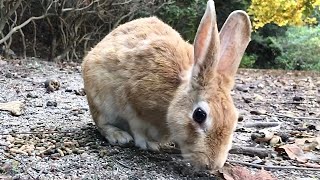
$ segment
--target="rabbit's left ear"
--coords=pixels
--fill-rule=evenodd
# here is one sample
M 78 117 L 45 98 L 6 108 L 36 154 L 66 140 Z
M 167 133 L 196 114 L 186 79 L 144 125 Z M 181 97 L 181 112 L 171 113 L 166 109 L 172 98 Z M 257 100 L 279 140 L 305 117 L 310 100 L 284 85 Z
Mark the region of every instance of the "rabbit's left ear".
M 251 38 L 251 23 L 249 18 L 245 11 L 238 10 L 231 13 L 222 28 L 220 32 L 220 54 L 219 61 L 217 71 L 227 76 L 234 77 L 236 73 L 245 50 L 249 43 Z
M 194 58 L 195 68 L 194 72 L 196 75 L 199 71 L 200 67 L 204 64 L 209 65 L 213 65 L 214 68 L 218 61 L 219 44 L 220 46 L 218 30 L 216 20 L 216 14 L 214 2 L 212 0 L 208 0 L 207 5 L 207 7 L 205 13 L 202 18 L 195 37 L 194 44 Z

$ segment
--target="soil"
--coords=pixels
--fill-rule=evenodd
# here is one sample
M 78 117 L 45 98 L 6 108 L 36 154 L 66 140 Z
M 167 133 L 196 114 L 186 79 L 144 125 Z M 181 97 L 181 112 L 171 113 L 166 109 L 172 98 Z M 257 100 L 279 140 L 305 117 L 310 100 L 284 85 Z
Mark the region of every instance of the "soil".
M 15 115 L 6 111 L 0 111 L 0 179 L 157 179 L 221 179 L 206 172 L 198 172 L 188 163 L 184 161 L 174 145 L 166 145 L 158 152 L 143 151 L 129 145 L 125 147 L 113 146 L 100 136 L 91 118 L 83 89 L 83 84 L 80 65 L 75 63 L 57 64 L 40 61 L 33 59 L 4 61 L 0 59 L 0 103 L 15 101 L 21 101 L 24 105 L 22 114 Z M 278 144 L 294 144 L 295 139 L 303 137 L 319 137 L 320 131 L 320 74 L 315 72 L 302 72 L 267 70 L 253 70 L 241 69 L 237 75 L 235 88 L 232 93 L 236 106 L 239 110 L 241 116 L 234 138 L 234 144 L 241 146 L 258 147 L 269 149 L 275 149 L 267 143 L 259 144 L 251 139 L 251 134 L 260 129 L 244 127 L 246 123 L 259 122 L 278 122 L 282 124 L 271 130 L 285 138 Z M 279 153 L 270 157 L 260 158 L 238 154 L 230 154 L 228 159 L 265 165 L 282 166 L 305 166 L 305 163 L 299 162 L 283 153 Z M 320 171 L 280 169 L 269 169 L 270 173 L 277 179 L 319 179 Z M 304 153 L 313 156 L 308 156 L 308 162 L 319 166 L 320 153 L 318 148 L 313 148 Z M 58 81 L 60 85 L 51 89 L 46 87 L 44 82 Z M 256 167 L 247 167 L 253 172 L 257 171 Z

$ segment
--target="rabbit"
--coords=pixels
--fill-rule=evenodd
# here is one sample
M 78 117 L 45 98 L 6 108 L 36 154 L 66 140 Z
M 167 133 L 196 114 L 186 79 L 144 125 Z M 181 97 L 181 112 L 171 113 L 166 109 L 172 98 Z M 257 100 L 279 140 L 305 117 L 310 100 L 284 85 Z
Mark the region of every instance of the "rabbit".
M 183 158 L 199 168 L 214 170 L 222 168 L 227 158 L 228 152 L 231 147 L 233 134 L 238 120 L 238 114 L 231 96 L 236 73 L 242 57 L 251 37 L 251 23 L 249 17 L 244 11 L 238 10 L 231 13 L 219 33 L 216 21 L 216 15 L 214 2 L 209 0 L 197 31 L 193 45 L 185 41 L 176 30 L 155 17 L 140 18 L 121 25 L 114 29 L 85 56 L 82 66 L 84 85 L 91 114 L 99 132 L 108 140 L 110 144 L 123 145 L 132 142 L 138 147 L 145 150 L 158 151 L 160 143 L 173 142 L 180 148 Z

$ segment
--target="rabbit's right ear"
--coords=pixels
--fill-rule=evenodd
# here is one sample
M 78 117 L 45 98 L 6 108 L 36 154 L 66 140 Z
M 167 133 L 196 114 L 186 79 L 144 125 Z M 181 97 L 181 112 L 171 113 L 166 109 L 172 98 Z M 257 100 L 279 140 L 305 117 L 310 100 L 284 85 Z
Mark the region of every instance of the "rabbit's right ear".
M 193 72 L 195 76 L 199 72 L 201 64 L 211 65 L 215 67 L 218 61 L 218 57 L 220 41 L 219 36 L 216 20 L 216 14 L 214 2 L 212 0 L 208 0 L 207 5 L 207 7 L 204 15 L 202 18 L 195 37 L 194 44 L 194 60 L 195 66 Z M 205 62 L 204 64 L 204 61 L 211 61 L 209 62 Z
M 220 42 L 221 40 L 220 49 L 220 53 L 219 62 L 217 70 L 221 73 L 233 78 L 235 75 L 239 66 L 242 57 L 250 41 L 251 37 L 251 23 L 249 17 L 245 11 L 238 10 L 231 13 L 222 28 L 220 32 Z

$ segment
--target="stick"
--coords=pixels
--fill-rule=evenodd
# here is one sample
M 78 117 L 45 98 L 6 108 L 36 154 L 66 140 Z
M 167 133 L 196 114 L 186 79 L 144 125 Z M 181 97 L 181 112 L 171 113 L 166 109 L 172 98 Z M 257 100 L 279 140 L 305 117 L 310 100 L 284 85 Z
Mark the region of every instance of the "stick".
M 229 153 L 234 154 L 240 154 L 247 155 L 252 157 L 253 156 L 257 156 L 261 158 L 263 158 L 271 156 L 271 154 L 276 153 L 272 150 L 262 148 L 248 147 L 243 147 L 235 145 L 234 144 L 229 152 Z
M 248 123 L 244 124 L 244 127 L 251 128 L 253 127 L 258 128 L 262 128 L 275 127 L 281 125 L 281 123 L 279 122 L 257 122 L 253 123 Z
M 113 160 L 122 166 L 128 169 L 132 169 L 132 168 L 125 164 L 117 160 Z
M 312 117 L 296 116 L 298 117 L 283 114 L 279 113 L 276 113 L 276 115 L 290 118 L 296 119 L 300 119 L 315 120 L 320 120 L 320 118 Z
M 40 131 L 36 132 L 18 132 L 4 133 L 0 133 L 0 135 L 10 135 L 14 134 L 16 135 L 31 134 L 65 134 L 70 133 L 74 133 L 76 132 L 64 131 Z
M 255 164 L 247 162 L 238 161 L 234 160 L 226 160 L 230 163 L 240 164 L 253 167 L 256 168 L 262 168 L 268 170 L 273 169 L 277 169 L 284 170 L 282 169 L 297 170 L 303 170 L 316 171 L 320 171 L 320 168 L 308 168 L 304 167 L 288 166 L 271 166 Z

